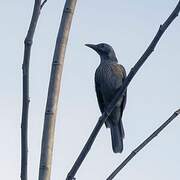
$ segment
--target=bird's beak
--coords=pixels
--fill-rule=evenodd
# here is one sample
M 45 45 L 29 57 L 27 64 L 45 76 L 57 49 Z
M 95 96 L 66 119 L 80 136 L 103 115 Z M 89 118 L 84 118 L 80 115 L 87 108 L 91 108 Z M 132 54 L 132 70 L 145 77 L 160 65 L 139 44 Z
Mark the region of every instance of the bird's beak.
M 90 44 L 86 44 L 84 45 L 96 51 L 97 53 L 98 50 L 97 45 Z

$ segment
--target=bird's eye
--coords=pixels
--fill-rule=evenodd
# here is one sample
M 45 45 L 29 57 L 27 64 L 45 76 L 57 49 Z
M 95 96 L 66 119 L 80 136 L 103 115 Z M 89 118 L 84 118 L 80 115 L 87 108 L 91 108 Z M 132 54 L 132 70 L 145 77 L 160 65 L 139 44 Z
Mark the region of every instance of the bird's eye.
M 105 51 L 103 50 L 105 50 L 105 45 L 103 43 L 101 46 L 101 50 Z

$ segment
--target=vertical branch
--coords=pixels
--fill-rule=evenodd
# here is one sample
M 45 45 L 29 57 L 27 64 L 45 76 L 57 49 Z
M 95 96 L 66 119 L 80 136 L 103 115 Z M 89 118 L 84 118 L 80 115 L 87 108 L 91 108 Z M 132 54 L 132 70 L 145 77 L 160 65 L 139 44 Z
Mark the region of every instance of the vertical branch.
M 45 113 L 44 124 L 41 149 L 41 155 L 39 171 L 39 180 L 50 180 L 51 169 L 52 159 L 53 150 L 54 138 L 55 126 L 57 110 L 57 106 L 59 97 L 60 89 L 61 77 L 63 68 L 65 52 L 69 34 L 70 29 L 74 11 L 76 3 L 77 0 L 66 0 L 66 2 L 64 8 L 60 26 L 56 42 L 55 50 L 52 64 L 50 80 L 47 100 Z
M 113 172 L 106 180 L 112 180 L 122 169 L 137 153 L 141 150 L 151 141 L 168 125 L 169 124 L 180 114 L 180 109 L 178 109 L 178 110 L 174 112 L 168 120 L 166 121 L 155 131 L 146 139 L 135 149 L 132 152 L 120 165 L 116 168 Z
M 28 114 L 30 98 L 29 97 L 29 70 L 30 56 L 32 43 L 35 30 L 37 23 L 39 17 L 41 4 L 41 0 L 35 0 L 34 6 L 33 13 L 28 31 L 28 32 L 24 41 L 24 47 L 25 45 L 24 51 L 24 55 L 22 68 L 23 72 L 23 98 L 21 126 L 21 180 L 27 180 L 27 173 L 28 153 Z
M 137 72 L 142 66 L 153 51 L 160 39 L 163 34 L 176 17 L 177 17 L 180 10 L 180 0 L 179 0 L 177 5 L 176 7 L 168 18 L 164 23 L 165 24 L 161 25 L 157 33 L 152 41 L 144 53 L 131 70 L 121 87 L 115 95 L 105 111 L 99 119 L 89 138 L 83 148 L 73 166 L 67 176 L 66 180 L 70 180 L 74 179 L 74 177 L 82 163 L 89 151 L 92 145 L 102 126 L 106 120 L 113 110 L 116 104 L 123 94 L 131 81 Z

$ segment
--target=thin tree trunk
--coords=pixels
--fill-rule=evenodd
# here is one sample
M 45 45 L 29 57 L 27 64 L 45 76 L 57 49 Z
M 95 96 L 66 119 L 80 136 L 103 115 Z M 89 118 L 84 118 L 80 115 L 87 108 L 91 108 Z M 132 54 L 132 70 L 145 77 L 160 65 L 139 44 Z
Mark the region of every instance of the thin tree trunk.
M 39 180 L 50 180 L 51 171 L 52 159 L 53 150 L 54 138 L 55 126 L 58 102 L 60 90 L 61 77 L 63 69 L 64 60 L 65 52 L 69 34 L 70 29 L 76 2 L 78 0 L 66 0 L 66 2 L 64 8 L 60 26 L 56 42 L 55 50 L 52 64 L 50 80 L 48 92 L 44 122 L 44 126 L 42 140 L 41 151 L 41 155 L 39 171 Z
M 24 51 L 24 55 L 22 68 L 23 72 L 23 103 L 22 110 L 21 129 L 21 180 L 27 180 L 27 174 L 28 154 L 28 114 L 30 98 L 29 97 L 29 70 L 30 56 L 32 43 L 35 30 L 39 16 L 41 8 L 41 0 L 35 0 L 33 13 L 28 31 L 24 43 L 25 46 Z M 43 6 L 45 3 L 44 1 Z
M 120 165 L 116 168 L 106 180 L 112 180 L 123 168 L 137 153 L 141 150 L 150 142 L 167 126 L 169 124 L 180 114 L 180 109 L 178 109 L 178 110 L 174 112 L 168 120 L 166 121 L 155 131 L 146 139 L 135 149 L 132 152 Z
M 74 177 L 82 163 L 89 151 L 92 145 L 102 126 L 106 120 L 113 110 L 117 102 L 121 97 L 125 91 L 127 87 L 137 72 L 142 66 L 150 55 L 154 50 L 161 37 L 166 30 L 175 18 L 177 17 L 180 10 L 180 1 L 179 1 L 175 9 L 164 23 L 163 25 L 160 25 L 160 27 L 157 33 L 152 41 L 149 46 L 141 57 L 131 70 L 121 87 L 115 95 L 105 111 L 99 119 L 89 138 L 86 143 L 79 155 L 73 166 L 67 176 L 66 180 L 70 180 L 74 179 Z

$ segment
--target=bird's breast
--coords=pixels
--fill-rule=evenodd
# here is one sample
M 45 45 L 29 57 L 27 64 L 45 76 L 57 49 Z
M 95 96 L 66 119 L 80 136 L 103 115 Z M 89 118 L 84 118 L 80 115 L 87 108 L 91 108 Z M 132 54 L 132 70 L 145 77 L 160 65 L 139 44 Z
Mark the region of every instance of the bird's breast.
M 95 74 L 97 81 L 102 83 L 103 82 L 110 80 L 109 78 L 113 75 L 112 74 L 111 65 L 107 64 L 100 64 L 96 71 L 96 74 Z
M 111 101 L 115 94 L 117 90 L 122 84 L 122 77 L 120 73 L 117 73 L 117 67 L 115 67 L 119 64 L 100 64 L 96 71 L 95 76 L 95 80 L 96 86 L 98 86 L 105 102 L 105 103 L 109 103 Z
M 121 72 L 118 67 L 119 66 L 118 64 L 110 63 L 102 63 L 104 64 L 100 64 L 96 71 L 95 76 L 95 80 L 99 85 L 104 87 L 105 88 L 109 88 L 107 87 L 115 89 L 119 88 L 122 84 L 122 80 L 123 76 Z

